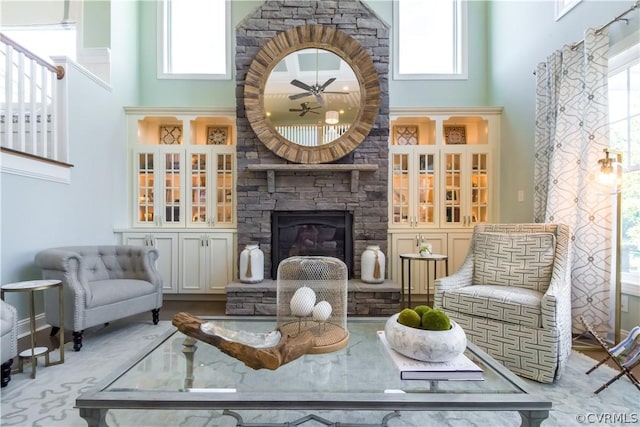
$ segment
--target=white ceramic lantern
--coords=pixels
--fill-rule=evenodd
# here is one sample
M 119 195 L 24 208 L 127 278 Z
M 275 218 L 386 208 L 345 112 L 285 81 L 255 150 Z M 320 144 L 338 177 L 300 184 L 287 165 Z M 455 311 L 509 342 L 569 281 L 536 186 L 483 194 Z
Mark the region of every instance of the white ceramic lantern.
M 369 245 L 362 254 L 361 259 L 361 280 L 366 283 L 383 283 L 385 279 L 385 256 L 378 245 Z
M 239 271 L 240 281 L 244 283 L 258 283 L 263 281 L 264 277 L 264 254 L 259 247 L 258 244 L 247 244 L 240 255 Z

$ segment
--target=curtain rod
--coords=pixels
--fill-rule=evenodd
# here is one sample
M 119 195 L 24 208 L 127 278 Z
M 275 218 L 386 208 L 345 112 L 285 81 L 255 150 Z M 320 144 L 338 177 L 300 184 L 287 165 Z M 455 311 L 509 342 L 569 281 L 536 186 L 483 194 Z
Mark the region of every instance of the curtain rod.
M 607 23 L 603 25 L 596 30 L 596 33 L 600 33 L 614 23 L 617 22 L 623 21 L 628 25 L 629 20 L 623 17 L 640 7 L 640 0 L 637 0 L 634 5 L 633 5 L 628 9 L 619 15 L 617 16 Z M 571 49 L 575 49 L 584 43 L 584 39 L 571 45 Z
M 614 23 L 617 22 L 623 21 L 628 24 L 629 20 L 623 17 L 629 13 L 639 8 L 640 8 L 640 0 L 637 0 L 635 4 L 625 11 L 597 29 L 596 32 L 597 34 L 607 28 Z M 572 44 L 570 49 L 575 49 L 584 43 L 584 39 L 579 41 Z M 536 75 L 536 71 L 534 70 L 532 75 Z

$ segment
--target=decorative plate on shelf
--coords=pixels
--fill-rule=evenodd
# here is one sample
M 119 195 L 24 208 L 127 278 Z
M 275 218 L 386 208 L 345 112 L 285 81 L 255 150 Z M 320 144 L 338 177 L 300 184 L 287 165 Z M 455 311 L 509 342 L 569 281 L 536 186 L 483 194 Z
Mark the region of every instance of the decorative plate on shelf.
M 207 132 L 207 145 L 227 145 L 228 131 L 228 127 L 208 127 Z
M 396 142 L 397 145 L 418 145 L 418 126 L 396 126 L 394 127 Z
M 466 144 L 466 129 L 464 125 L 454 125 L 450 126 L 448 125 L 444 125 L 445 143 L 448 144 Z
M 160 125 L 160 144 L 181 144 L 182 136 L 182 126 L 178 125 Z

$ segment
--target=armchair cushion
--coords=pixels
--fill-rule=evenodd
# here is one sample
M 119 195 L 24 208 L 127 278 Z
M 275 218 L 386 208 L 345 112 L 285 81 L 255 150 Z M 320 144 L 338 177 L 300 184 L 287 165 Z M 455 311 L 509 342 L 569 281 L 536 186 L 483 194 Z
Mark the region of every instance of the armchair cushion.
M 540 328 L 542 324 L 541 317 L 541 302 L 543 294 L 534 290 L 496 285 L 474 285 L 461 288 L 456 292 L 444 293 L 442 301 L 442 308 L 456 312 L 463 312 L 472 313 L 476 316 L 513 324 L 526 326 L 534 328 Z
M 539 292 L 546 292 L 551 279 L 555 254 L 555 235 L 551 233 L 516 233 L 478 232 L 476 236 L 473 281 L 473 285 L 498 285 L 529 289 Z

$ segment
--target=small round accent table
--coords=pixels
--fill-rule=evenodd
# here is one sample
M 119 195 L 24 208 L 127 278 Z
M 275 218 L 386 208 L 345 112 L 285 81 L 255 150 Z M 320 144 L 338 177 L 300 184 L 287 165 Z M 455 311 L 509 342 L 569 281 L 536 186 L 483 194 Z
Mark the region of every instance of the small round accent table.
M 429 279 L 429 261 L 433 262 L 433 276 L 434 284 L 437 277 L 437 264 L 439 260 L 445 263 L 445 274 L 448 275 L 448 256 L 441 254 L 432 254 L 425 256 L 413 253 L 408 254 L 400 254 L 401 264 L 400 266 L 401 270 L 401 281 L 402 299 L 403 307 L 405 300 L 405 283 L 407 283 L 407 288 L 408 303 L 407 307 L 411 307 L 411 267 L 412 261 L 422 261 L 426 262 L 427 288 L 427 301 L 429 301 L 430 289 L 428 281 Z M 407 269 L 408 280 L 405 282 L 405 264 L 407 265 Z
M 60 328 L 59 360 L 50 364 L 48 347 L 36 347 L 36 327 L 35 312 L 34 295 L 36 291 L 44 291 L 49 289 L 58 288 L 59 302 L 58 306 L 59 310 L 59 319 L 64 319 L 64 306 L 63 288 L 60 280 L 34 280 L 1 285 L 1 296 L 4 301 L 4 292 L 29 292 L 30 330 L 31 348 L 20 352 L 19 357 L 19 372 L 23 372 L 23 359 L 30 359 L 32 369 L 31 378 L 35 380 L 37 361 L 37 357 L 45 355 L 45 366 L 55 365 L 64 363 L 64 326 Z

